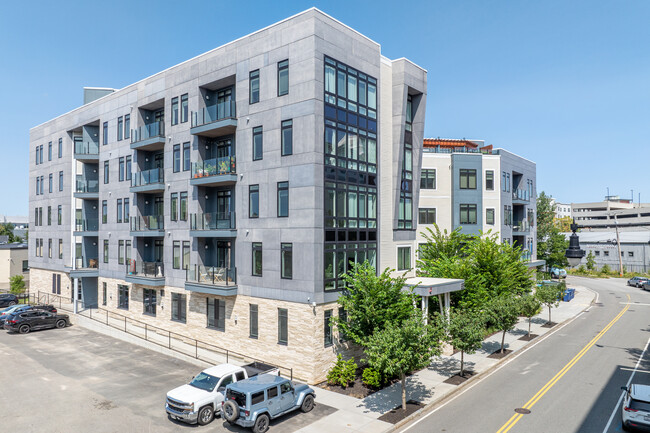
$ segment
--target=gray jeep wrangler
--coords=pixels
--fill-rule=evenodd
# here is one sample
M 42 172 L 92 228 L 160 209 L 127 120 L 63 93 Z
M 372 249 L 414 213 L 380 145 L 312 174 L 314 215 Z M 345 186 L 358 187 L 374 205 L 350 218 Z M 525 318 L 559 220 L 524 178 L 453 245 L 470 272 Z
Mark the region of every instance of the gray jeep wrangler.
M 274 375 L 262 374 L 257 376 L 230 384 L 226 387 L 225 398 L 221 407 L 221 416 L 229 423 L 245 427 L 252 427 L 254 433 L 265 433 L 269 427 L 270 420 L 299 408 L 304 412 L 309 412 L 314 408 L 315 391 L 307 385 L 294 386 L 290 380 Z

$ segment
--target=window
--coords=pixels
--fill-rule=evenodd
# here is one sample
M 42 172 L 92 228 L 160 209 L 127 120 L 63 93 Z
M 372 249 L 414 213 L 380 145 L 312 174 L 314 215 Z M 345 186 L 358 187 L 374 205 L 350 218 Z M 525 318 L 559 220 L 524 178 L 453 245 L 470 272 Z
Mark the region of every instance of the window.
M 187 211 L 188 193 L 186 192 L 181 192 L 180 195 L 180 200 L 179 219 L 182 221 L 187 221 Z
M 39 193 L 42 195 L 43 195 L 44 183 L 44 176 L 41 176 L 40 179 L 40 189 Z
M 281 278 L 286 279 L 292 279 L 292 243 L 281 243 Z
M 63 147 L 62 138 L 59 138 L 58 143 L 58 158 L 62 158 L 63 151 Z
M 39 146 L 36 146 L 35 159 L 35 165 L 39 165 Z
M 253 242 L 252 245 L 252 276 L 262 276 L 262 243 Z
M 129 223 L 130 213 L 130 200 L 129 198 L 125 198 L 123 201 L 124 203 L 123 222 L 125 223 Z
M 250 72 L 249 77 L 249 103 L 252 104 L 259 102 L 260 91 L 259 70 L 255 70 Z
M 207 326 L 221 331 L 225 331 L 225 301 L 216 299 L 208 298 L 207 301 Z
M 281 155 L 283 156 L 292 155 L 292 120 L 286 120 L 281 122 Z
M 628 253 L 628 257 L 634 257 L 634 253 L 633 251 L 629 251 Z
M 128 310 L 128 305 L 129 287 L 125 285 L 118 285 L 118 308 Z
M 125 263 L 128 265 L 132 264 L 131 263 L 131 247 L 132 245 L 131 240 L 126 240 L 125 247 Z
M 130 114 L 126 114 L 124 117 L 124 138 L 126 139 L 130 138 Z
M 180 269 L 181 256 L 180 245 L 180 241 L 173 241 L 173 268 L 176 269 Z
M 477 204 L 460 204 L 460 224 L 477 224 Z
M 171 193 L 170 198 L 171 196 L 170 203 L 170 217 L 171 221 L 177 221 L 177 217 L 178 213 L 177 209 L 178 205 L 178 193 Z
M 486 224 L 490 225 L 494 225 L 495 221 L 495 211 L 493 208 L 490 208 L 486 209 Z
M 277 77 L 278 85 L 278 96 L 282 96 L 289 93 L 289 64 L 288 60 L 284 60 L 278 63 Z
M 251 394 L 251 405 L 259 404 L 260 403 L 264 401 L 264 392 L 262 391 L 259 392 Z
M 488 169 L 485 173 L 485 189 L 488 190 L 494 190 L 494 171 Z
M 435 224 L 436 222 L 436 209 L 434 208 L 420 208 L 419 211 L 419 224 Z
M 119 161 L 118 177 L 120 182 L 124 181 L 125 162 L 125 158 L 120 156 Z
M 595 255 L 596 256 L 600 256 L 600 251 L 594 251 Z
M 258 304 L 249 304 L 249 337 L 257 339 L 258 337 Z
M 179 321 L 185 323 L 186 321 L 186 295 L 177 293 L 171 293 L 172 313 L 172 320 Z
M 261 126 L 253 128 L 253 160 L 261 160 L 263 157 L 263 128 Z
M 171 125 L 177 125 L 179 121 L 179 99 L 178 97 L 174 97 L 171 101 Z
M 62 205 L 58 205 L 58 212 L 57 219 L 58 225 L 61 225 L 62 223 Z
M 122 199 L 117 199 L 117 222 L 120 223 L 122 222 L 122 210 L 123 212 L 122 203 Z
M 289 186 L 288 182 L 277 182 L 277 217 L 288 217 L 289 211 Z
M 125 241 L 123 240 L 119 240 L 118 245 L 118 264 L 123 265 L 124 263 L 124 259 Z
M 324 347 L 328 347 L 332 345 L 332 328 L 331 319 L 333 310 L 329 309 L 324 311 Z
M 180 144 L 177 144 L 173 146 L 173 172 L 179 172 L 180 170 L 181 157 L 180 152 Z
M 48 239 L 48 258 L 52 258 L 52 238 Z
M 106 145 L 108 142 L 108 122 L 104 122 L 103 125 L 103 145 Z
M 102 305 L 107 305 L 107 284 L 108 283 L 104 282 L 102 284 Z
M 109 259 L 109 241 L 110 240 L 106 239 L 104 240 L 103 241 L 103 263 L 108 263 Z
M 278 344 L 288 345 L 288 309 L 278 308 Z
M 182 268 L 186 270 L 189 269 L 190 263 L 190 242 L 188 241 L 183 241 L 182 246 Z
M 107 223 L 107 217 L 108 213 L 107 204 L 107 200 L 103 200 L 102 203 L 102 223 L 105 224 Z
M 48 161 L 51 161 L 52 159 L 52 144 L 51 140 L 48 144 Z
M 49 175 L 49 181 L 48 192 L 51 193 L 53 192 L 53 175 L 51 172 Z
M 609 251 L 605 251 L 603 252 L 605 257 L 608 257 L 609 255 Z
M 397 266 L 397 270 L 409 270 L 411 267 L 411 247 L 398 247 L 397 256 L 398 254 L 397 261 L 398 261 Z
M 59 171 L 59 191 L 63 191 L 63 171 Z
M 185 94 L 181 95 L 181 123 L 186 123 L 188 120 L 188 94 Z
M 143 289 L 143 294 L 144 314 L 155 316 L 156 314 L 156 296 L 157 294 L 155 289 Z
M 510 173 L 504 172 L 502 172 L 502 191 L 505 192 L 510 192 Z
M 52 213 L 51 206 L 48 206 L 47 211 L 47 225 L 49 226 L 51 225 Z
M 117 140 L 119 141 L 123 139 L 123 118 L 121 115 L 119 118 L 118 116 L 117 129 Z
M 420 189 L 436 189 L 436 169 L 422 169 L 422 175 L 420 181 Z
M 109 161 L 107 160 L 105 161 L 104 162 L 104 184 L 108 184 L 109 182 Z
M 259 218 L 259 185 L 249 185 L 249 218 Z
M 43 208 L 41 207 L 39 207 L 39 221 L 38 225 L 41 226 L 43 226 Z
M 36 179 L 36 195 L 39 195 L 40 187 L 40 177 L 37 176 Z
M 35 220 L 34 225 L 37 226 L 38 226 L 38 208 L 35 208 Z
M 183 171 L 189 171 L 190 169 L 190 142 L 185 142 L 187 143 L 183 143 Z
M 477 189 L 476 171 L 475 169 L 459 169 L 460 181 L 460 189 Z
M 132 166 L 132 158 L 129 154 L 129 156 L 126 156 L 125 171 L 125 179 L 130 181 L 132 177 L 132 172 L 131 174 Z

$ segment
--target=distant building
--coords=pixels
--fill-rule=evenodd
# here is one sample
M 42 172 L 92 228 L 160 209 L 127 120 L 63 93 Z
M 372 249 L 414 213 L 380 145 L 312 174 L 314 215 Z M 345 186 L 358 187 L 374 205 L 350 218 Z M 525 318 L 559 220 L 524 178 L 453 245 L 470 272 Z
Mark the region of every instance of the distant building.
M 28 244 L 2 244 L 0 247 L 0 290 L 8 290 L 10 285 L 9 280 L 10 277 L 16 275 L 21 275 L 25 278 L 26 286 L 29 286 Z
M 580 247 L 587 253 L 580 263 L 586 266 L 588 253 L 593 252 L 596 268 L 599 269 L 606 264 L 611 270 L 619 270 L 618 249 L 615 230 L 586 231 L 582 230 L 579 234 Z M 650 269 L 650 231 L 624 231 L 619 233 L 620 241 L 620 247 L 622 262 L 624 267 L 627 271 L 647 273 Z M 567 239 L 570 234 L 566 233 Z
M 555 205 L 555 216 L 559 219 L 572 216 L 572 205 L 570 204 L 560 203 L 551 198 L 551 203 Z
M 643 227 L 650 227 L 650 204 L 638 204 L 633 203 L 629 200 L 617 198 L 619 196 L 609 196 L 606 200 L 601 202 L 579 203 L 571 203 L 572 215 L 579 226 L 583 226 L 585 230 L 610 230 L 618 226 L 620 231 L 636 231 Z
M 19 237 L 24 240 L 27 234 L 29 227 L 29 216 L 16 216 L 0 215 L 0 223 L 4 224 L 8 223 L 14 225 L 13 235 Z

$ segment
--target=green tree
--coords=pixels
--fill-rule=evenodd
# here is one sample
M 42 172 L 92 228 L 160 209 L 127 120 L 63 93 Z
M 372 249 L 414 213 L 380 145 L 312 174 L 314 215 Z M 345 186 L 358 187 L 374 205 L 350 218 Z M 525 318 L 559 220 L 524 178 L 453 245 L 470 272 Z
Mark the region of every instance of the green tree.
M 559 231 L 564 233 L 572 231 L 571 230 L 572 219 L 569 215 L 561 218 L 555 218 L 554 222 Z
M 24 277 L 21 275 L 15 275 L 10 277 L 10 292 L 17 295 L 24 293 L 26 286 L 25 288 L 25 284 Z
M 361 264 L 355 264 L 352 270 L 347 274 L 343 276 L 346 286 L 338 300 L 340 306 L 345 309 L 347 316 L 345 321 L 333 317 L 332 322 L 347 338 L 364 347 L 367 341 L 375 332 L 380 331 L 389 326 L 398 326 L 402 322 L 410 317 L 415 309 L 415 298 L 411 291 L 403 291 L 405 278 L 401 277 L 395 278 L 390 277 L 391 269 L 385 269 L 381 275 L 377 276 L 375 268 L 367 261 Z
M 586 258 L 586 265 L 587 269 L 591 271 L 594 270 L 595 266 L 595 258 L 593 253 L 594 252 L 590 250 Z
M 512 330 L 518 321 L 519 310 L 519 306 L 514 298 L 510 298 L 502 296 L 492 299 L 487 306 L 486 310 L 489 318 L 489 322 L 499 330 L 502 331 L 501 352 L 502 354 L 504 351 L 504 345 L 506 332 Z
M 441 231 L 437 224 L 434 224 L 434 231 L 427 227 L 425 232 L 421 233 L 426 243 L 420 246 L 419 253 L 422 261 L 427 263 L 436 261 L 445 258 L 458 257 L 465 256 L 464 250 L 466 246 L 474 237 L 466 234 L 462 234 L 460 227 L 448 233 L 447 230 Z
M 537 257 L 546 261 L 547 268 L 554 267 L 564 267 L 568 266 L 568 262 L 565 256 L 565 252 L 568 247 L 569 241 L 561 232 L 557 224 L 555 224 L 555 205 L 551 201 L 551 197 L 544 192 L 541 192 L 537 199 Z
M 440 355 L 440 344 L 443 333 L 440 327 L 430 324 L 425 326 L 421 313 L 414 312 L 411 317 L 402 322 L 400 326 L 389 326 L 376 332 L 368 340 L 365 348 L 366 362 L 384 377 L 399 377 L 401 383 L 402 399 L 402 409 L 406 410 L 406 375 L 413 371 L 425 368 L 430 364 L 432 357 Z
M 524 316 L 528 318 L 528 337 L 530 337 L 531 331 L 531 325 L 532 317 L 540 313 L 541 312 L 542 304 L 536 297 L 530 294 L 527 294 L 522 296 L 519 300 L 520 308 L 520 313 Z
M 552 323 L 551 318 L 551 309 L 554 305 L 556 308 L 559 304 L 561 296 L 563 292 L 563 287 L 559 284 L 543 284 L 538 287 L 535 293 L 535 297 L 543 304 L 548 307 L 549 315 L 549 324 Z
M 448 342 L 456 349 L 460 350 L 461 354 L 461 359 L 460 376 L 464 376 L 464 354 L 474 354 L 476 350 L 480 349 L 484 338 L 484 321 L 482 315 L 472 310 L 467 310 L 453 309 L 450 313 L 449 323 L 447 324 Z
M 9 239 L 8 238 L 9 243 L 15 242 L 15 238 L 13 232 L 14 229 L 14 225 L 10 223 L 0 223 L 0 235 L 7 235 Z

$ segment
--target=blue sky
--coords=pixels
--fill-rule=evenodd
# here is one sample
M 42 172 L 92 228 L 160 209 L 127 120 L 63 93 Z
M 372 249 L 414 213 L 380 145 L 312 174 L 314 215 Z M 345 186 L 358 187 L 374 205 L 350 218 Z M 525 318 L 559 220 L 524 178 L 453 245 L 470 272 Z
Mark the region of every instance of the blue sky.
M 608 190 L 625 198 L 641 193 L 641 202 L 650 202 L 650 184 L 645 177 L 649 165 L 650 85 L 650 4 L 647 0 L 607 1 L 412 1 L 281 1 L 168 1 L 148 2 L 119 0 L 108 2 L 76 1 L 6 2 L 0 15 L 0 146 L 6 159 L 0 172 L 0 214 L 28 215 L 28 129 L 81 105 L 83 86 L 120 88 L 306 9 L 315 6 L 381 44 L 383 54 L 390 58 L 406 57 L 429 71 L 425 137 L 485 139 L 486 143 L 505 148 L 536 162 L 538 187 L 563 202 L 601 201 Z

